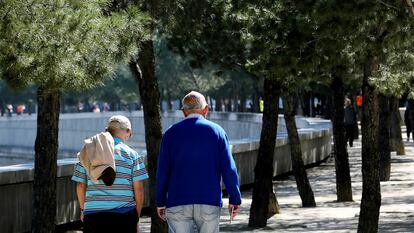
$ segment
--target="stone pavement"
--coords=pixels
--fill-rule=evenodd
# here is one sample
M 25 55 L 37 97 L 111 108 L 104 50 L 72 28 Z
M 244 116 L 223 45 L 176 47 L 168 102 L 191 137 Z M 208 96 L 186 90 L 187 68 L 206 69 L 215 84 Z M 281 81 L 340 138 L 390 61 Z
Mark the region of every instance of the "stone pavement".
M 220 228 L 220 232 L 303 232 L 356 232 L 358 222 L 359 208 L 362 190 L 361 175 L 361 144 L 358 140 L 354 143 L 354 147 L 349 149 L 354 202 L 336 203 L 336 195 L 334 162 L 331 157 L 324 163 L 317 167 L 308 170 L 308 175 L 315 194 L 317 204 L 317 208 L 301 208 L 301 203 L 293 176 L 289 176 L 286 180 L 279 180 L 274 182 L 274 186 L 281 209 L 281 213 L 269 219 L 267 228 L 252 230 L 247 228 L 249 209 L 251 202 L 251 190 L 242 192 L 243 202 L 241 213 L 230 225 L 228 212 L 223 207 Z M 401 156 L 392 155 L 391 181 L 381 183 L 382 201 L 379 232 L 414 232 L 414 142 L 405 142 L 407 155 Z M 140 232 L 149 232 L 149 218 L 144 217 L 140 222 Z M 224 199 L 226 206 L 228 199 Z

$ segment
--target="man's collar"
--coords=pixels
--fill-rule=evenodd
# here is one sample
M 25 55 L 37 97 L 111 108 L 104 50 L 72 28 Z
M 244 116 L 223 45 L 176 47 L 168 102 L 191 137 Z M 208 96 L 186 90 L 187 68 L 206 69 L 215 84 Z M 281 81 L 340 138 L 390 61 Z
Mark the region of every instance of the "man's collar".
M 113 137 L 115 143 L 119 143 L 123 142 L 123 140 L 117 137 Z
M 186 119 L 191 118 L 196 118 L 203 117 L 204 119 L 204 116 L 200 114 L 196 113 L 193 113 L 189 114 L 186 118 Z

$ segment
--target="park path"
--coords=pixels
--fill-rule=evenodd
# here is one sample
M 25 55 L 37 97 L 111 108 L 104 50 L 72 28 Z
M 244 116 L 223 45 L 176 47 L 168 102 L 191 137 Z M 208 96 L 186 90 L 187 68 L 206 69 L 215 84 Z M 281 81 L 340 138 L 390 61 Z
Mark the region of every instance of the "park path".
M 307 170 L 310 181 L 315 194 L 317 204 L 317 208 L 301 208 L 301 203 L 293 176 L 289 176 L 287 179 L 275 181 L 274 186 L 281 209 L 281 213 L 269 219 L 267 228 L 252 230 L 247 228 L 248 217 L 252 194 L 251 190 L 243 191 L 243 202 L 241 214 L 229 225 L 229 215 L 223 207 L 220 228 L 220 232 L 331 232 L 339 233 L 348 232 L 356 232 L 358 222 L 359 208 L 362 190 L 361 163 L 361 142 L 357 139 L 353 148 L 349 148 L 351 172 L 354 202 L 336 203 L 335 173 L 334 162 L 332 157 L 317 167 Z M 406 150 L 406 155 L 400 156 L 392 156 L 391 180 L 387 182 L 381 182 L 382 204 L 381 208 L 379 232 L 414 232 L 414 142 L 405 142 Z M 149 232 L 149 218 L 143 217 L 140 222 L 140 232 Z M 229 199 L 224 200 L 225 207 Z

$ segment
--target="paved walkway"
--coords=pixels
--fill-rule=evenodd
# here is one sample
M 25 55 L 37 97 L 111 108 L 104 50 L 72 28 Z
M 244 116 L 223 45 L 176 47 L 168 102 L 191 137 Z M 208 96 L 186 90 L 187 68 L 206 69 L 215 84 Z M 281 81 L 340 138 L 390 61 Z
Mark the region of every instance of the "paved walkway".
M 333 159 L 331 158 L 319 166 L 308 170 L 308 175 L 315 194 L 317 204 L 317 208 L 301 208 L 301 202 L 297 191 L 295 182 L 292 176 L 285 180 L 274 182 L 274 186 L 281 209 L 281 213 L 268 220 L 268 226 L 264 228 L 255 230 L 253 232 L 342 232 L 356 232 L 358 222 L 359 208 L 362 190 L 361 175 L 361 144 L 358 139 L 350 150 L 349 149 L 354 202 L 342 203 L 336 203 L 335 172 Z M 414 142 L 406 142 L 406 156 L 392 156 L 392 166 L 391 181 L 381 183 L 382 201 L 379 232 L 414 232 Z M 228 219 L 229 215 L 223 208 L 220 226 L 220 232 L 251 232 L 247 227 L 248 218 L 251 201 L 251 190 L 243 192 L 243 202 L 241 213 L 230 226 Z M 149 218 L 142 218 L 140 224 L 141 232 L 149 232 Z

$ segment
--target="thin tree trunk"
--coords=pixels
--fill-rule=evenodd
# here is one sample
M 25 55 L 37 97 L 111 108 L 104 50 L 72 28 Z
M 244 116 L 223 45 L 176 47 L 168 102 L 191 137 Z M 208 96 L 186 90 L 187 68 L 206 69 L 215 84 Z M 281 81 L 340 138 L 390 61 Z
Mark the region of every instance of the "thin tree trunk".
M 160 97 L 159 98 L 160 111 L 162 112 L 164 111 L 163 106 L 164 94 L 164 90 L 161 88 L 159 88 Z M 168 109 L 168 106 L 167 107 Z
M 171 92 L 169 91 L 167 91 L 167 96 L 168 106 L 168 110 L 171 111 L 172 111 L 173 107 L 172 97 L 171 96 Z
M 301 146 L 296 124 L 295 117 L 295 108 L 293 103 L 294 101 L 292 95 L 287 95 L 283 97 L 284 116 L 289 139 L 289 143 L 291 151 L 291 158 L 293 171 L 295 178 L 300 197 L 301 197 L 303 207 L 315 207 L 316 205 L 314 195 L 309 181 L 307 175 L 306 170 L 302 156 Z
M 253 107 L 252 110 L 253 112 L 258 113 L 260 112 L 260 93 L 259 81 L 255 82 L 254 83 L 254 92 L 252 96 Z
M 162 130 L 160 110 L 160 101 L 159 103 L 160 96 L 157 79 L 155 75 L 155 60 L 152 39 L 142 44 L 140 56 L 138 62 L 134 61 L 130 61 L 130 67 L 139 85 L 139 91 L 141 98 L 143 107 L 145 128 L 145 139 L 147 151 L 148 164 L 147 168 L 149 175 L 150 212 L 151 220 L 151 233 L 166 232 L 168 229 L 167 224 L 158 217 L 156 211 L 156 202 L 155 198 L 156 186 L 156 175 L 158 156 L 162 134 Z
M 57 167 L 58 145 L 59 118 L 60 102 L 60 91 L 51 91 L 39 86 L 37 94 L 38 109 L 37 122 L 37 133 L 35 143 L 35 163 L 33 189 L 33 205 L 32 228 L 32 233 L 55 232 L 56 204 L 56 183 Z
M 383 95 L 379 95 L 379 120 L 382 124 L 379 124 L 378 145 L 380 161 L 380 181 L 389 181 L 390 177 L 391 167 L 391 156 L 390 139 L 391 119 L 389 103 L 389 98 Z
M 279 208 L 273 188 L 273 184 L 272 180 L 274 171 L 273 164 L 278 122 L 278 105 L 277 105 L 280 94 L 280 87 L 278 81 L 270 79 L 265 79 L 264 88 L 264 104 L 263 121 L 258 155 L 254 173 L 255 171 L 255 176 L 253 190 L 252 202 L 250 211 L 249 224 L 250 227 L 266 227 L 267 219 L 279 212 Z
M 334 74 L 334 78 L 331 84 L 331 88 L 333 93 L 333 116 L 332 114 L 333 130 L 334 150 L 335 162 L 336 182 L 337 200 L 338 202 L 353 201 L 351 180 L 349 162 L 347 148 L 347 142 L 345 134 L 344 119 L 344 97 L 345 99 L 344 84 L 342 78 Z
M 390 145 L 391 151 L 396 151 L 398 155 L 405 155 L 405 150 L 403 141 L 402 137 L 401 126 L 401 117 L 399 109 L 399 101 L 397 98 L 393 97 L 390 99 L 391 117 L 391 122 L 390 141 Z
M 363 83 L 362 87 L 363 93 L 363 99 L 362 134 L 362 196 L 360 210 L 358 229 L 358 233 L 376 233 L 378 229 L 379 212 L 381 204 L 380 179 L 379 174 L 378 132 L 379 119 L 378 108 L 378 97 L 374 86 L 371 85 L 368 80 L 372 76 L 373 72 L 379 69 L 379 56 L 373 56 L 364 67 Z
M 222 99 L 221 97 L 217 97 L 216 100 L 215 107 L 215 111 L 220 112 L 222 111 Z
M 240 107 L 239 111 L 241 112 L 245 112 L 246 110 L 246 97 L 244 93 L 241 93 L 240 98 Z

